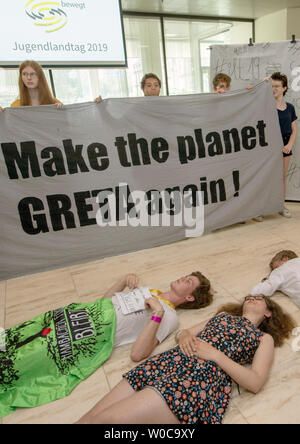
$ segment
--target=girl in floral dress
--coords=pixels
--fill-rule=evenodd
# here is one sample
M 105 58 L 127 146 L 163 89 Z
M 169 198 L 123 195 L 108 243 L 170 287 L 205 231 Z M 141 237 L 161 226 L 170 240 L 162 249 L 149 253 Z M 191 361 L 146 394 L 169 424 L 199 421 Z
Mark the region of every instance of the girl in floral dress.
M 223 307 L 219 313 L 207 322 L 201 323 L 187 330 L 179 331 L 176 336 L 179 343 L 177 347 L 148 359 L 124 375 L 123 380 L 86 415 L 78 423 L 126 424 L 173 424 L 220 423 L 229 404 L 233 380 L 246 389 L 254 393 L 258 392 L 266 381 L 274 358 L 274 346 L 281 346 L 294 327 L 294 323 L 290 316 L 284 313 L 278 304 L 266 297 L 258 295 L 256 296 L 247 296 L 243 304 L 231 304 Z M 252 367 L 248 368 L 243 365 L 252 363 Z

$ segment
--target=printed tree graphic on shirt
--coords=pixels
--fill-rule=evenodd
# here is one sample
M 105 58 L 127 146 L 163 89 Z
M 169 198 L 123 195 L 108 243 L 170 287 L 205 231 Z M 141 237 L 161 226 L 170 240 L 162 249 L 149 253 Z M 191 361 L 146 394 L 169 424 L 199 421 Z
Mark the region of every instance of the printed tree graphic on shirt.
M 69 374 L 70 370 L 75 367 L 80 366 L 80 360 L 83 358 L 92 358 L 98 353 L 101 348 L 101 342 L 105 345 L 106 341 L 105 336 L 101 339 L 104 334 L 104 327 L 109 326 L 112 322 L 103 322 L 104 317 L 104 312 L 99 306 L 91 304 L 87 311 L 89 318 L 93 321 L 95 335 L 87 339 L 76 341 L 72 343 L 72 355 L 65 359 L 61 359 L 57 343 L 55 331 L 55 327 L 53 327 L 53 310 L 41 316 L 36 320 L 28 321 L 10 329 L 6 330 L 6 352 L 0 352 L 0 388 L 4 391 L 13 386 L 20 376 L 16 366 L 17 355 L 20 350 L 26 350 L 26 346 L 33 343 L 39 339 L 40 347 L 46 347 L 46 352 L 49 358 L 53 360 L 59 372 L 65 375 Z M 34 324 L 37 324 L 37 332 L 26 337 L 26 327 L 31 327 L 30 330 L 32 334 Z M 79 307 L 75 304 L 72 304 L 65 309 L 75 310 Z
M 0 386 L 5 389 L 12 386 L 14 382 L 18 380 L 19 378 L 18 372 L 15 368 L 15 363 L 18 350 L 30 343 L 36 339 L 41 337 L 45 337 L 51 332 L 51 328 L 47 328 L 47 324 L 45 324 L 45 327 L 37 333 L 22 340 L 21 340 L 24 335 L 24 329 L 29 326 L 36 324 L 34 321 L 29 321 L 21 324 L 16 327 L 6 330 L 5 335 L 6 347 L 6 351 L 0 352 Z
M 33 335 L 22 342 L 18 343 L 16 347 L 16 349 L 18 349 L 28 344 L 34 340 L 40 337 L 45 337 L 53 330 L 50 328 L 47 328 L 43 329 L 38 333 L 34 335 Z

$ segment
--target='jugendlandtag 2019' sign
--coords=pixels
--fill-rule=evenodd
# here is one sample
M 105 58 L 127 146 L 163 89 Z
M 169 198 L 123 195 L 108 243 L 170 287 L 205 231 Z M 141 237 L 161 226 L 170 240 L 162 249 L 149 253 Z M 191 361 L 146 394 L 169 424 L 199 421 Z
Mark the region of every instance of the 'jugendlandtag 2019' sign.
M 50 1 L 30 0 L 10 0 L 1 11 L 0 65 L 5 66 L 19 65 L 23 60 L 32 59 L 36 60 L 45 65 L 77 65 L 81 66 L 90 65 L 100 65 L 127 66 L 122 18 L 121 13 L 120 0 L 73 0 L 69 1 L 59 0 Z

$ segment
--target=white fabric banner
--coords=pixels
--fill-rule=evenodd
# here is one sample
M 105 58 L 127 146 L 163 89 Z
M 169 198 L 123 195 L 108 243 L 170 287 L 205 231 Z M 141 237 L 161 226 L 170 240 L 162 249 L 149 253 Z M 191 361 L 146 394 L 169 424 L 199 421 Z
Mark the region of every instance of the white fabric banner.
M 16 276 L 79 263 L 178 241 L 187 236 L 194 236 L 257 216 L 277 212 L 283 210 L 282 161 L 280 149 L 280 130 L 270 85 L 262 83 L 250 91 L 236 91 L 222 96 L 213 94 L 165 97 L 153 97 L 105 100 L 101 104 L 89 103 L 65 106 L 61 111 L 54 106 L 7 108 L 0 116 L 0 202 L 1 206 L 0 257 L 0 279 L 6 279 Z
M 246 44 L 240 45 L 213 45 L 211 53 L 211 80 L 217 74 L 221 72 L 229 75 L 232 79 L 232 89 L 242 88 L 250 84 L 254 84 L 260 81 L 278 71 L 283 73 L 288 77 L 289 83 L 289 89 L 285 97 L 286 101 L 294 105 L 299 123 L 300 115 L 300 40 L 295 43 L 287 41 L 260 43 L 250 46 Z M 298 124 L 298 136 L 293 151 L 287 176 L 287 200 L 291 200 L 300 201 L 300 129 Z

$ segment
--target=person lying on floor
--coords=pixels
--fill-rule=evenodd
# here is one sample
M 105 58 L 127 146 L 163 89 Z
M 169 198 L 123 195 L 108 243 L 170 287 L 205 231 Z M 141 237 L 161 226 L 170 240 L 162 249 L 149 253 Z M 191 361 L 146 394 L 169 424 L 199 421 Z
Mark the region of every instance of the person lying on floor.
M 198 309 L 208 306 L 212 301 L 211 286 L 209 280 L 199 272 L 194 272 L 189 275 L 182 277 L 175 281 L 171 282 L 169 291 L 163 293 L 158 290 L 142 287 L 138 287 L 138 277 L 134 274 L 129 274 L 122 278 L 105 293 L 104 297 L 108 298 L 111 297 L 116 313 L 116 333 L 114 343 L 115 347 L 130 343 L 134 343 L 131 350 L 131 359 L 134 361 L 139 361 L 149 356 L 158 344 L 162 342 L 168 336 L 178 328 L 178 316 L 176 312 L 176 308 L 188 309 Z M 133 291 L 124 296 L 129 296 L 129 305 L 133 299 L 139 299 L 141 304 L 140 307 L 132 307 L 132 312 L 127 314 L 122 302 L 122 296 L 117 293 L 123 292 L 126 287 Z
M 294 303 L 300 308 L 300 259 L 295 252 L 288 250 L 282 250 L 273 257 L 270 263 L 270 267 L 271 271 L 268 277 L 266 278 L 260 283 L 253 287 L 250 293 L 253 295 L 256 294 L 261 294 L 267 296 L 272 296 L 276 291 L 280 291 L 289 296 Z
M 120 279 L 97 301 L 89 303 L 76 303 L 50 311 L 6 330 L 0 338 L 0 418 L 12 412 L 18 407 L 35 407 L 67 396 L 81 382 L 97 370 L 110 356 L 114 347 L 134 342 L 131 353 L 132 359 L 139 360 L 149 356 L 157 345 L 176 329 L 178 324 L 177 320 L 176 307 L 189 309 L 205 307 L 213 301 L 208 279 L 199 272 L 194 272 L 171 283 L 169 290 L 163 293 L 146 287 L 137 287 L 139 278 L 134 274 L 130 274 Z M 130 291 L 125 294 L 124 289 L 129 286 Z
M 123 375 L 123 379 L 91 410 L 76 423 L 79 424 L 220 424 L 230 401 L 232 380 L 251 392 L 257 394 L 267 380 L 274 356 L 274 346 L 282 346 L 285 338 L 289 337 L 295 325 L 293 319 L 282 311 L 279 305 L 269 298 L 262 296 L 247 296 L 242 304 L 228 304 L 222 307 L 216 315 L 206 322 L 200 323 L 186 330 L 179 331 L 176 336 L 179 346 L 150 358 Z M 252 368 L 246 368 L 244 364 L 252 364 Z

